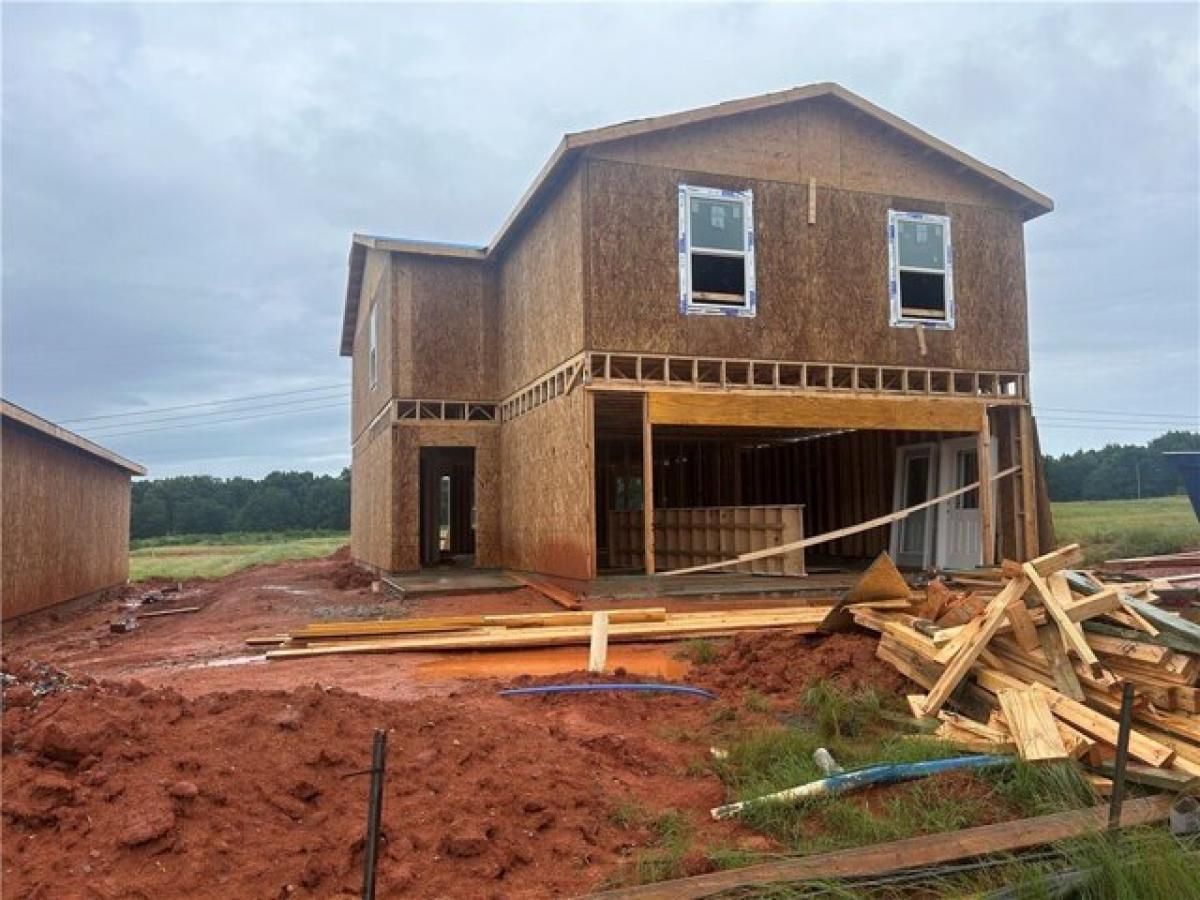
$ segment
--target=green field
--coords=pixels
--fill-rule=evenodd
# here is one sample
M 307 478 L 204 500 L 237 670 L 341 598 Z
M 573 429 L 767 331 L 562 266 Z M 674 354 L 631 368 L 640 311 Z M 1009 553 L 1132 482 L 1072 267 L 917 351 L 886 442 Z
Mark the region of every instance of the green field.
M 1093 501 L 1053 503 L 1052 508 L 1056 540 L 1059 545 L 1076 542 L 1082 545 L 1090 563 L 1112 559 L 1162 554 L 1200 547 L 1200 526 L 1186 496 L 1177 496 L 1139 500 Z
M 135 581 L 156 578 L 179 580 L 201 577 L 219 577 L 257 565 L 327 556 L 350 541 L 347 532 L 311 534 L 238 534 L 195 536 L 174 536 L 160 539 L 136 541 L 130 552 L 130 580 Z

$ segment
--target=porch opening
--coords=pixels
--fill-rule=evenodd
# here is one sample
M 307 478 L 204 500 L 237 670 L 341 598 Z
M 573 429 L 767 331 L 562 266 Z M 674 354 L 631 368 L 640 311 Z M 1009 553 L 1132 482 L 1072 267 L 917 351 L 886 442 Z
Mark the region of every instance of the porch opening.
M 474 565 L 476 515 L 475 498 L 475 450 L 471 447 L 422 447 L 420 451 L 420 549 L 422 566 L 443 565 L 469 567 Z
M 656 425 L 652 428 L 654 560 L 656 571 L 700 565 L 856 525 L 971 484 L 979 478 L 978 434 L 966 432 L 847 428 L 769 428 L 742 426 Z M 982 564 L 982 522 L 978 491 L 972 491 L 890 524 L 799 551 L 711 572 L 788 575 L 860 569 L 885 550 L 905 569 L 971 568 Z M 600 570 L 638 572 L 645 570 L 643 415 L 641 394 L 597 393 L 595 428 L 595 494 L 597 557 Z M 1013 552 L 1018 523 L 1012 512 L 1011 479 L 992 486 L 997 552 Z M 1005 418 L 991 442 L 991 472 L 1013 465 Z

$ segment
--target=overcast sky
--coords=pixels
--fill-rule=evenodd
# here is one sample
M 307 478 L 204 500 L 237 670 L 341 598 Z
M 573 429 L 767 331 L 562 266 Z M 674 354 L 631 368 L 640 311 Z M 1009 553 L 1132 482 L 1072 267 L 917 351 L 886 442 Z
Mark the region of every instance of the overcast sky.
M 1196 5 L 614 5 L 23 5 L 3 6 L 3 393 L 7 398 L 97 439 L 163 476 L 188 473 L 260 475 L 277 467 L 335 472 L 348 463 L 348 361 L 337 354 L 349 242 L 352 231 L 485 244 L 564 133 L 830 79 L 1052 196 L 1058 210 L 1026 226 L 1035 402 L 1047 451 L 1145 440 L 1172 426 L 1195 428 L 1200 414 L 1200 176 Z M 181 406 L 139 418 L 78 419 Z M 242 396 L 260 398 L 227 407 L 193 405 Z

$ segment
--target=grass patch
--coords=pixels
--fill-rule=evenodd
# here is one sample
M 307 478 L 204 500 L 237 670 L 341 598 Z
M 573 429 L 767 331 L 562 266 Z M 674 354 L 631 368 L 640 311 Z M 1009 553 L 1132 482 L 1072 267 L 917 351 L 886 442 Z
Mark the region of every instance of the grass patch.
M 650 829 L 655 836 L 656 846 L 641 853 L 636 859 L 633 875 L 635 884 L 644 884 L 684 877 L 684 858 L 691 848 L 693 839 L 693 827 L 683 813 L 677 810 L 666 810 L 650 822 Z
M 1052 504 L 1056 540 L 1060 544 L 1080 542 L 1089 562 L 1099 562 L 1109 559 L 1164 554 L 1200 546 L 1200 526 L 1186 496 L 1132 500 L 1061 502 Z
M 312 529 L 299 529 L 271 532 L 227 532 L 216 534 L 176 534 L 130 540 L 130 549 L 134 550 L 158 547 L 187 546 L 199 545 L 216 547 L 232 545 L 270 544 L 299 539 L 341 537 L 344 542 L 348 541 L 348 532 L 334 530 Z
M 879 695 L 870 689 L 851 694 L 844 693 L 826 680 L 814 682 L 806 691 L 803 698 L 803 705 L 814 721 L 819 732 L 828 737 L 851 737 L 860 734 L 869 723 L 876 722 L 883 705 Z
M 750 806 L 741 816 L 743 822 L 800 853 L 825 851 L 956 830 L 1012 817 L 1029 816 L 1095 804 L 1095 794 L 1075 763 L 1035 766 L 1017 762 L 1013 765 L 955 776 L 954 788 L 948 791 L 945 776 L 935 776 L 899 785 L 789 803 Z M 828 683 L 816 683 L 803 695 L 798 725 L 769 728 L 741 736 L 730 744 L 728 757 L 710 763 L 734 799 L 747 800 L 823 778 L 812 754 L 824 745 L 847 771 L 882 763 L 907 763 L 964 755 L 955 745 L 932 738 L 899 734 L 882 697 L 871 691 L 847 693 Z
M 718 652 L 716 644 L 712 640 L 705 638 L 695 638 L 684 641 L 680 646 L 675 656 L 689 661 L 694 664 L 700 665 L 712 663 L 718 658 Z
M 257 565 L 327 556 L 348 542 L 348 535 L 343 532 L 317 537 L 290 538 L 285 535 L 274 535 L 274 540 L 244 540 L 240 542 L 209 543 L 201 540 L 191 543 L 167 543 L 133 549 L 130 553 L 130 579 L 135 582 L 155 577 L 176 580 L 219 577 Z

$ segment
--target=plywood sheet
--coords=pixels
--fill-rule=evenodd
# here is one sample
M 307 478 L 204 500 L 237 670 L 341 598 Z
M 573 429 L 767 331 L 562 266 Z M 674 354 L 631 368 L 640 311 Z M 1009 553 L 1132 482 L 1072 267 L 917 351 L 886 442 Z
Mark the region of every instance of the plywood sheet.
M 5 419 L 0 437 L 3 449 L 0 459 L 2 490 L 2 532 L 0 591 L 4 620 L 122 583 L 127 580 L 130 507 L 130 479 L 128 473 L 79 450 L 48 439 Z
M 563 186 L 552 196 L 541 213 L 510 240 L 499 262 L 497 275 L 499 393 L 505 397 L 584 349 L 583 218 L 583 180 L 577 169 L 567 175 Z
M 592 458 L 589 423 L 590 401 L 587 392 L 581 390 L 555 399 L 503 425 L 500 431 L 501 463 L 501 524 L 503 565 L 510 568 L 575 578 L 590 578 L 594 573 L 594 524 L 592 512 Z
M 817 184 L 817 225 L 807 225 L 808 186 L 750 176 L 736 177 L 596 159 L 587 162 L 588 346 L 595 349 L 705 356 L 856 363 L 978 370 L 1028 371 L 1022 219 L 1014 210 L 942 201 L 937 207 L 952 219 L 955 257 L 956 330 L 927 332 L 927 354 L 922 357 L 913 330 L 892 328 L 889 322 L 886 224 L 888 208 L 913 208 L 906 195 L 864 193 Z M 755 192 L 757 315 L 751 319 L 681 315 L 678 310 L 677 189 L 680 182 Z

